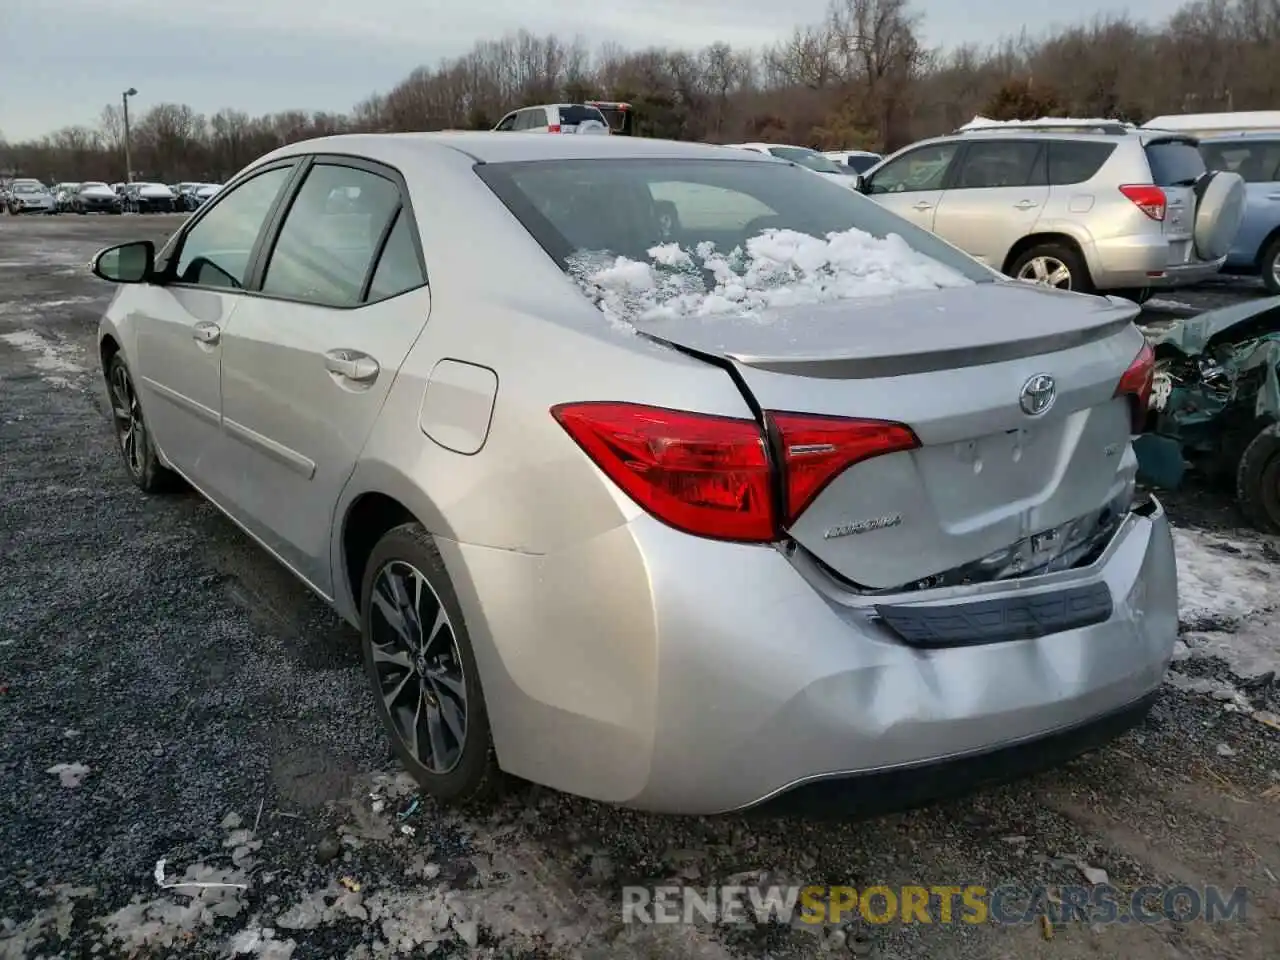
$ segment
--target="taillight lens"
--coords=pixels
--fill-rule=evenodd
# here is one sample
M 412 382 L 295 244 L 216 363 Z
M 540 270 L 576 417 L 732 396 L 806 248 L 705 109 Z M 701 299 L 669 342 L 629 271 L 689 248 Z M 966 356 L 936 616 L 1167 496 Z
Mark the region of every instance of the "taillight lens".
M 1149 343 L 1144 343 L 1143 347 L 1123 375 L 1115 392 L 1116 397 L 1128 396 L 1131 407 L 1132 433 L 1140 433 L 1145 428 L 1152 392 L 1155 362 L 1154 351 Z
M 701 536 L 738 541 L 767 542 L 777 538 L 771 465 L 762 433 L 753 420 L 704 415 L 628 403 L 590 402 L 565 404 L 552 408 L 552 415 L 604 473 L 646 511 L 674 528 Z
M 1137 206 L 1152 220 L 1161 221 L 1165 219 L 1166 212 L 1167 198 L 1162 188 L 1152 185 L 1123 185 L 1119 187 L 1121 193 Z
M 754 420 L 700 414 L 630 403 L 586 402 L 557 405 L 550 412 L 599 468 L 646 511 L 676 529 L 709 538 L 760 543 L 778 540 L 781 528 L 792 523 L 836 476 L 852 465 L 872 457 L 920 446 L 911 428 L 893 422 L 771 411 L 764 414 L 777 438 L 781 459 L 776 472 L 762 430 Z M 780 519 L 775 504 L 782 504 L 785 514 Z
M 548 133 L 558 134 L 562 132 L 561 126 L 558 124 L 553 124 L 548 127 Z
M 901 423 L 771 411 L 767 415 L 778 435 L 783 459 L 785 516 L 783 525 L 793 523 L 828 484 L 844 470 L 861 461 L 881 455 L 918 448 L 919 440 L 910 428 Z

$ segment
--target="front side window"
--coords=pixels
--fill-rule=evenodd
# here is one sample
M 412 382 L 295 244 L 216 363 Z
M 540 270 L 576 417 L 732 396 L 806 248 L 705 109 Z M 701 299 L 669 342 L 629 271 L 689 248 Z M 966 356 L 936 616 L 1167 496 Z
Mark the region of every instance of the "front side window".
M 504 118 L 499 123 L 495 129 L 503 132 L 512 131 L 515 126 L 518 114 L 510 114 Z
M 176 282 L 241 290 L 248 282 L 251 257 L 259 234 L 280 193 L 293 171 L 291 165 L 271 169 L 247 179 L 220 198 L 183 238 L 174 270 Z M 145 194 L 151 185 L 134 185 L 135 195 Z
M 708 242 L 726 254 L 769 229 L 793 231 L 819 238 L 856 229 L 881 239 L 895 233 L 911 248 L 977 282 L 992 281 L 992 272 L 931 234 L 858 194 L 791 166 L 742 160 L 619 160 L 489 163 L 475 170 L 549 254 L 568 270 L 576 254 L 600 252 L 645 261 L 653 247 L 670 242 L 690 250 Z
M 267 265 L 261 292 L 315 304 L 336 307 L 353 307 L 360 302 L 365 280 L 383 234 L 400 205 L 400 190 L 392 180 L 358 168 L 321 163 L 312 167 L 288 212 Z
M 874 173 L 867 185 L 867 193 L 875 194 L 937 190 L 941 189 L 948 169 L 958 149 L 958 143 L 949 142 L 921 147 L 888 162 Z

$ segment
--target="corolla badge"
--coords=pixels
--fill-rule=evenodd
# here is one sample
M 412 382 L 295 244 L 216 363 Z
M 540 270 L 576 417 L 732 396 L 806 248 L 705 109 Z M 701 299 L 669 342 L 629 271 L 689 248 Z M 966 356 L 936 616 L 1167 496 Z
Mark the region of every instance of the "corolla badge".
M 1023 412 L 1030 416 L 1040 416 L 1047 412 L 1053 404 L 1056 398 L 1056 383 L 1052 376 L 1045 374 L 1037 374 L 1026 381 L 1022 387 L 1019 399 L 1019 405 Z

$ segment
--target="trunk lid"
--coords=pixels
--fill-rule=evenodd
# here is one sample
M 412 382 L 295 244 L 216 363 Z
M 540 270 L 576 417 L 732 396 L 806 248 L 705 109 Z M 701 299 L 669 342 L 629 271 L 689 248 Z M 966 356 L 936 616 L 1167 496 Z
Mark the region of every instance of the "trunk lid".
M 1120 378 L 1142 347 L 1142 336 L 1131 323 L 1139 308 L 1131 303 L 1002 281 L 988 284 L 789 309 L 764 318 L 657 319 L 636 324 L 647 335 L 732 364 L 750 399 L 762 409 L 893 421 L 909 425 L 920 440 L 919 449 L 880 456 L 854 464 L 833 479 L 789 527 L 790 536 L 836 572 L 864 588 L 887 589 L 914 583 L 989 557 L 1030 538 L 1097 513 L 1123 488 L 1130 420 L 1127 400 L 1113 397 Z M 1020 406 L 1024 385 L 1041 374 L 1054 378 L 1057 395 L 1046 413 L 1031 417 Z

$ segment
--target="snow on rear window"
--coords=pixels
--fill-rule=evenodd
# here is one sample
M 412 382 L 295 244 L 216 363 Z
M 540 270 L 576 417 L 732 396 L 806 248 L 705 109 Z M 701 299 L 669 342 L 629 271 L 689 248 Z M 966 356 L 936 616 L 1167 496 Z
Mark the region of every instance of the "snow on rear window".
M 729 314 L 761 317 L 772 309 L 974 284 L 972 279 L 916 250 L 895 233 L 879 238 L 857 229 L 828 234 L 824 240 L 794 230 L 768 230 L 725 254 L 707 241 L 689 250 L 671 242 L 650 248 L 645 261 L 598 252 L 576 252 L 568 262 L 569 273 L 615 326 L 626 326 L 633 321 L 691 316 L 706 317 Z

